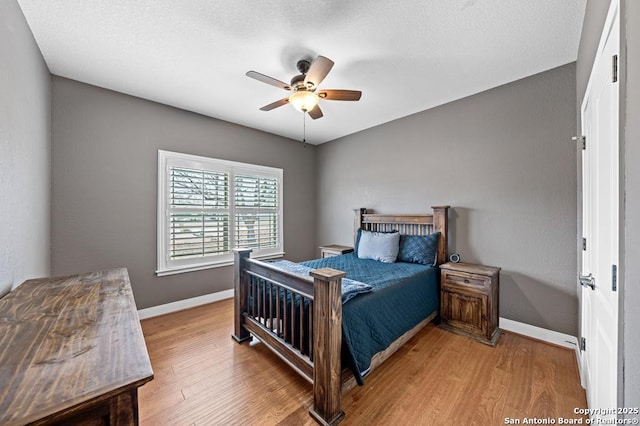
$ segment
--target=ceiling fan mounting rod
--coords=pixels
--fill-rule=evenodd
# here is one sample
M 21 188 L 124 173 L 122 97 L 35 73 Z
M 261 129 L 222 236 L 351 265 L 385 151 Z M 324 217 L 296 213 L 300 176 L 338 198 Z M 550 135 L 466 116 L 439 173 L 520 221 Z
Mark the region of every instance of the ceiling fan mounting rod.
M 301 74 L 294 76 L 291 80 L 290 84 L 292 88 L 296 91 L 304 90 L 308 90 L 312 91 L 314 88 L 314 84 L 311 82 L 305 82 L 306 76 L 310 68 L 311 64 L 308 60 L 302 59 L 297 62 L 297 69 Z
M 309 70 L 311 64 L 308 60 L 302 59 L 297 62 L 297 67 L 298 71 L 302 74 L 307 74 L 307 73 Z

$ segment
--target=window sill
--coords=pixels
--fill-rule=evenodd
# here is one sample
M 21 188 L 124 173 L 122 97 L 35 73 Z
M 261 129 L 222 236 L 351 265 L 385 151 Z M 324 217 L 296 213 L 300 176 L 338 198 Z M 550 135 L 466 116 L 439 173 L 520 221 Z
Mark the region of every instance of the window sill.
M 226 261 L 214 262 L 210 263 L 191 266 L 183 267 L 178 267 L 159 269 L 155 271 L 156 275 L 160 277 L 165 276 L 185 273 L 198 271 L 215 268 L 231 266 L 234 264 L 233 260 L 224 260 Z M 252 257 L 254 259 L 260 260 L 280 258 L 284 256 L 284 252 L 280 253 L 275 253 L 263 255 Z

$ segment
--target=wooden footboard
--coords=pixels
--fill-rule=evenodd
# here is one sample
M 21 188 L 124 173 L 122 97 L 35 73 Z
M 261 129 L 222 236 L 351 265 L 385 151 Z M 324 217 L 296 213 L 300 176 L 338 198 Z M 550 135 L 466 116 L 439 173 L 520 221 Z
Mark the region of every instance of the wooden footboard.
M 341 407 L 342 388 L 351 388 L 356 380 L 345 380 L 342 376 L 341 358 L 342 336 L 342 290 L 341 279 L 345 276 L 344 272 L 328 268 L 313 270 L 308 277 L 284 271 L 265 262 L 251 259 L 249 249 L 235 250 L 234 288 L 235 292 L 234 317 L 234 339 L 239 343 L 249 340 L 254 335 L 313 385 L 313 404 L 309 413 L 319 423 L 325 425 L 336 425 L 345 417 Z M 403 234 L 420 235 L 441 232 L 441 241 L 438 252 L 438 264 L 444 261 L 447 251 L 447 217 L 448 207 L 433 207 L 434 215 L 378 215 L 367 213 L 366 208 L 356 211 L 356 226 L 367 230 L 382 231 L 396 230 Z M 403 335 L 387 349 L 374 357 L 371 370 L 389 356 L 430 321 L 434 314 Z
M 236 295 L 234 308 L 234 339 L 240 343 L 249 339 L 252 333 L 300 374 L 313 384 L 314 401 L 310 413 L 319 423 L 330 425 L 339 423 L 344 416 L 341 406 L 341 385 L 342 308 L 341 293 L 341 280 L 346 273 L 328 268 L 313 270 L 310 277 L 300 276 L 277 268 L 249 257 L 251 250 L 235 250 L 234 290 Z

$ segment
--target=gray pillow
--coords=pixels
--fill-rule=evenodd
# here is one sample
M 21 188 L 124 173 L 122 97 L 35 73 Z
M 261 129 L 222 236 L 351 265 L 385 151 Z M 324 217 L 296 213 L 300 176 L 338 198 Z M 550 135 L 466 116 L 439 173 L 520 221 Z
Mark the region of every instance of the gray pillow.
M 364 231 L 364 229 L 361 233 L 358 245 L 358 257 L 362 259 L 371 259 L 386 263 L 394 263 L 398 257 L 400 234 L 396 232 L 392 233 L 387 233 Z

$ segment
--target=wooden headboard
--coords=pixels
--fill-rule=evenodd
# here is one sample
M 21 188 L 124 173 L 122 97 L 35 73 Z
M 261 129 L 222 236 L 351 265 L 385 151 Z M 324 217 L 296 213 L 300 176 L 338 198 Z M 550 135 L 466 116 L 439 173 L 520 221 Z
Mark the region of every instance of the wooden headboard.
M 375 214 L 370 212 L 365 208 L 357 209 L 356 214 L 354 228 L 354 240 L 358 229 L 376 232 L 388 232 L 397 231 L 403 235 L 428 235 L 437 232 L 441 233 L 438 249 L 437 260 L 438 265 L 446 262 L 447 258 L 448 248 L 447 244 L 448 238 L 448 210 L 451 206 L 433 206 L 433 214 L 418 214 L 414 215 L 402 214 L 398 215 L 382 214 Z

